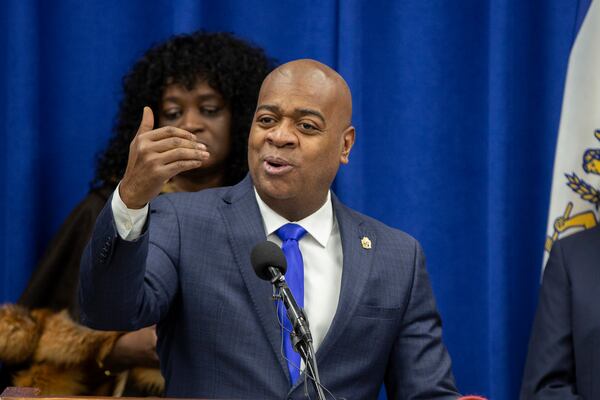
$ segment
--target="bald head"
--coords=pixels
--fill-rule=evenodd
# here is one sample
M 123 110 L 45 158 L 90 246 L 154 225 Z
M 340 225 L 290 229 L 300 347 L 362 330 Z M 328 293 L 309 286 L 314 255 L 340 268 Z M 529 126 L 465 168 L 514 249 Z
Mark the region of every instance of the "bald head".
M 302 86 L 309 85 L 320 89 L 315 95 L 321 97 L 323 96 L 335 106 L 335 112 L 343 122 L 344 127 L 350 126 L 352 118 L 352 99 L 349 87 L 341 75 L 328 66 L 315 60 L 309 59 L 299 59 L 283 64 L 271 72 L 265 79 L 261 88 L 261 95 L 264 88 L 268 89 L 273 85 L 288 85 L 292 84 Z
M 290 221 L 298 221 L 313 213 L 325 203 L 329 189 L 341 164 L 346 164 L 355 139 L 355 131 L 351 125 L 352 109 L 350 90 L 342 77 L 329 67 L 314 60 L 298 60 L 280 66 L 265 79 L 261 88 L 249 138 L 248 153 L 249 168 L 257 193 L 269 207 Z

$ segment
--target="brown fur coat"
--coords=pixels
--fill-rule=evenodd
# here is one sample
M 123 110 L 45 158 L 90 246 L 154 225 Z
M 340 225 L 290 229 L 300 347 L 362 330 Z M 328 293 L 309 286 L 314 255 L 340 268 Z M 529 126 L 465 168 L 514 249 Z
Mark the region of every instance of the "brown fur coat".
M 121 333 L 97 331 L 84 327 L 74 322 L 65 311 L 58 313 L 44 309 L 30 311 L 18 305 L 5 305 L 0 308 L 0 361 L 10 368 L 13 386 L 38 387 L 43 395 L 86 395 L 109 396 L 122 390 L 126 380 L 128 385 L 136 391 L 152 395 L 160 395 L 164 389 L 164 381 L 157 369 L 145 368 L 135 368 L 115 376 L 103 368 L 103 361 L 110 352 Z

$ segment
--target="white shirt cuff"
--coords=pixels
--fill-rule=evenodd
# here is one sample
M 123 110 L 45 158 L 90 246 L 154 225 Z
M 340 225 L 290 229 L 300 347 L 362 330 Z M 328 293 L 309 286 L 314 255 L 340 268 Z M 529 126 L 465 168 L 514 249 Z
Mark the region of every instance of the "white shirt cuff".
M 149 207 L 147 203 L 142 209 L 129 209 L 122 200 L 119 194 L 120 182 L 113 194 L 111 202 L 111 206 L 116 228 L 120 237 L 127 241 L 133 241 L 140 237 L 143 228 L 147 219 Z

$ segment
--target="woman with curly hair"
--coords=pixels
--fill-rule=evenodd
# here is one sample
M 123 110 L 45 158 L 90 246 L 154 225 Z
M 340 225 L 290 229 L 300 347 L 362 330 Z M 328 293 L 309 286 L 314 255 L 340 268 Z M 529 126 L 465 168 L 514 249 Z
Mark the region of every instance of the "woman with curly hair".
M 20 306 L 0 312 L 0 335 L 2 335 L 2 322 L 7 315 L 13 319 L 17 316 L 39 330 L 33 337 L 39 337 L 41 347 L 45 330 L 58 326 L 61 333 L 74 332 L 72 336 L 67 335 L 62 347 L 72 348 L 75 343 L 92 343 L 98 351 L 90 353 L 92 369 L 98 369 L 78 379 L 77 385 L 55 386 L 48 384 L 48 375 L 36 378 L 29 365 L 35 363 L 41 349 L 31 349 L 30 357 L 3 357 L 3 346 L 12 351 L 17 348 L 8 341 L 0 342 L 0 362 L 17 362 L 27 367 L 30 374 L 23 374 L 23 369 L 14 376 L 18 385 L 46 386 L 45 394 L 69 394 L 73 395 L 106 394 L 106 380 L 102 377 L 109 375 L 107 364 L 119 370 L 124 370 L 134 366 L 156 367 L 158 359 L 154 350 L 156 339 L 154 329 L 148 328 L 132 333 L 103 335 L 74 324 L 68 329 L 63 326 L 68 317 L 64 311 L 58 323 L 52 321 L 57 315 L 28 312 L 36 309 L 67 310 L 73 319 L 77 320 L 78 304 L 76 297 L 80 258 L 86 243 L 89 239 L 95 220 L 124 174 L 129 152 L 129 146 L 139 127 L 144 107 L 150 107 L 157 127 L 172 126 L 192 133 L 210 154 L 201 167 L 180 173 L 165 183 L 162 192 L 179 191 L 194 191 L 217 186 L 232 185 L 240 181 L 247 173 L 247 139 L 260 86 L 264 78 L 273 67 L 264 51 L 226 33 L 197 32 L 192 34 L 175 36 L 149 49 L 123 79 L 123 95 L 112 137 L 105 151 L 99 155 L 90 193 L 71 213 L 52 241 L 19 301 Z M 64 362 L 81 370 L 81 362 L 90 362 L 76 357 Z M 78 334 L 89 335 L 83 342 Z

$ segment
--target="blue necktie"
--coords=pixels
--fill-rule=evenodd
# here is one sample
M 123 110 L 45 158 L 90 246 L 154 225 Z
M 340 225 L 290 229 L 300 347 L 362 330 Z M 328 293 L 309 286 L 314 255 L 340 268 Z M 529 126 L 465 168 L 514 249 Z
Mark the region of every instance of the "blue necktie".
M 303 259 L 299 248 L 298 241 L 306 234 L 306 230 L 299 225 L 291 223 L 289 223 L 279 228 L 276 232 L 277 236 L 282 240 L 282 249 L 287 261 L 287 270 L 285 277 L 288 285 L 298 305 L 303 308 L 304 306 L 304 282 Z M 285 311 L 285 307 L 279 307 L 280 316 L 284 327 L 283 340 L 285 356 L 288 361 L 288 367 L 292 384 L 296 382 L 300 374 L 301 357 L 298 353 L 294 351 L 289 333 L 293 329 Z

